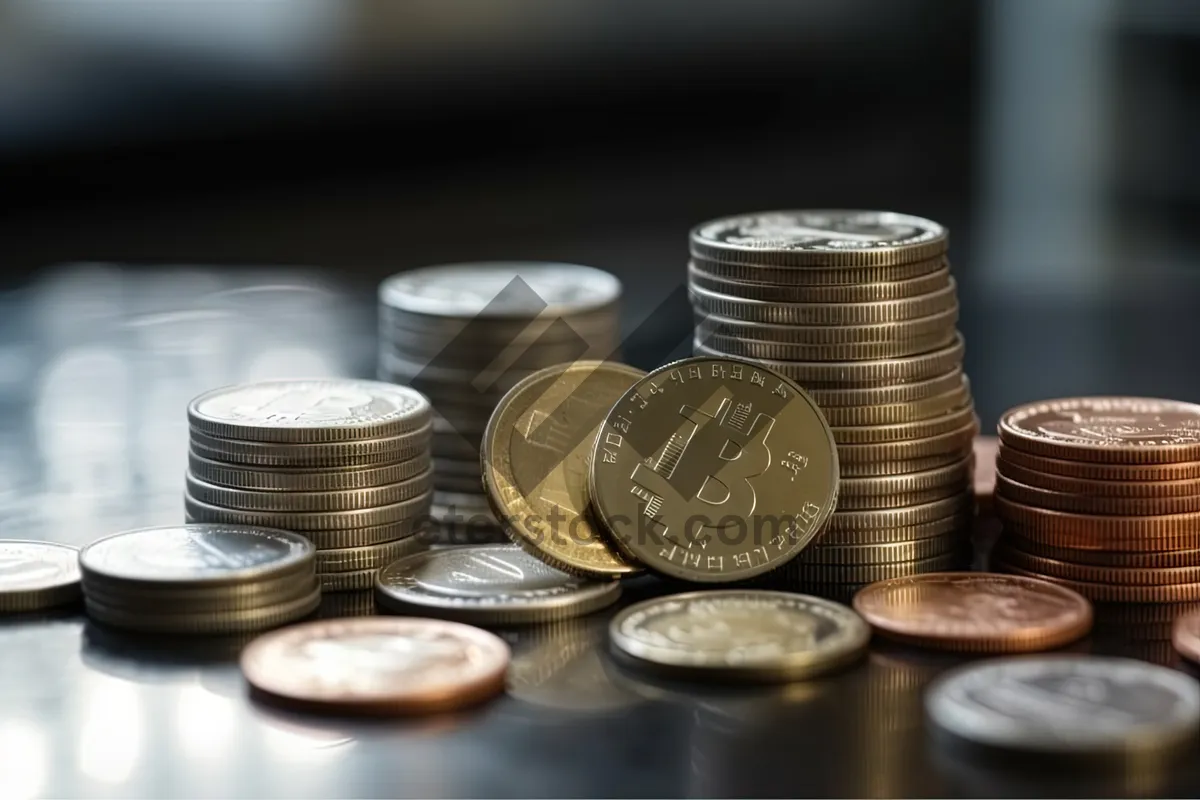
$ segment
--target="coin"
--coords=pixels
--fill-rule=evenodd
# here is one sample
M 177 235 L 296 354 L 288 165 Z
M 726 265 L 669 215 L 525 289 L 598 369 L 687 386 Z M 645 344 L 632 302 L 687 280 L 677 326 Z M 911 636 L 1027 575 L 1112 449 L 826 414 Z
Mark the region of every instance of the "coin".
M 589 488 L 592 504 L 613 541 L 625 556 L 663 574 L 699 582 L 722 582 L 754 577 L 787 562 L 821 531 L 837 500 L 838 456 L 829 428 L 816 405 L 797 384 L 763 367 L 731 359 L 694 358 L 666 365 L 642 378 L 614 405 L 603 425 L 593 452 Z
M 1081 461 L 1123 464 L 1158 464 L 1200 460 L 1200 405 L 1157 399 L 1122 397 L 1090 397 L 1048 401 L 1019 407 L 1002 416 L 999 427 L 1001 441 L 1012 448 L 1045 457 Z
M 698 325 L 693 343 L 694 355 L 756 359 L 787 362 L 794 361 L 848 361 L 871 360 L 912 356 L 947 347 L 953 343 L 955 334 L 952 321 L 949 329 L 916 338 L 894 338 L 886 334 L 886 340 L 881 342 L 850 342 L 837 344 L 801 343 L 766 341 L 708 332 L 708 326 L 703 322 Z M 792 333 L 806 333 L 804 329 L 792 328 Z
M 224 487 L 209 483 L 188 472 L 185 476 L 186 493 L 199 502 L 234 510 L 287 513 L 328 512 L 361 510 L 404 502 L 427 493 L 431 487 L 432 470 L 428 469 L 409 480 L 377 487 L 319 492 L 286 492 Z
M 693 256 L 691 262 L 698 270 L 727 281 L 765 285 L 790 287 L 796 285 L 798 276 L 803 278 L 803 285 L 816 287 L 839 286 L 908 280 L 928 275 L 945 269 L 948 263 L 943 256 L 900 264 L 876 266 L 852 266 L 806 267 L 801 274 L 793 267 L 764 266 L 760 263 L 712 260 Z
M 846 512 L 869 510 L 888 510 L 926 504 L 962 494 L 970 485 L 968 479 L 964 479 L 957 485 L 951 485 L 918 491 L 900 492 L 889 495 L 880 494 L 876 495 L 863 494 L 859 495 L 839 495 L 838 508 Z
M 374 568 L 345 571 L 322 572 L 318 577 L 323 592 L 338 592 L 368 590 L 374 586 L 378 571 Z M 425 549 L 422 541 L 422 547 L 417 549 Z
M 593 445 L 608 410 L 646 373 L 617 363 L 591 361 L 547 367 L 518 384 L 502 399 L 488 426 L 481 456 L 483 479 L 493 510 L 514 543 L 562 572 L 605 578 L 631 574 L 641 569 L 615 552 L 592 523 L 588 511 L 588 471 Z
M 852 605 L 880 635 L 906 643 L 942 649 L 979 653 L 1024 652 L 1052 649 L 1084 637 L 1091 628 L 1093 617 L 1091 604 L 1077 593 L 1044 581 L 1009 575 L 970 572 L 927 573 L 869 585 L 856 596 Z
M 0 540 L 0 613 L 10 613 L 35 611 L 76 602 L 80 596 L 79 551 L 73 547 L 48 542 L 15 540 Z
M 871 361 L 823 362 L 776 361 L 760 360 L 758 365 L 808 385 L 841 390 L 848 385 L 866 386 L 871 384 L 906 383 L 930 380 L 961 366 L 965 344 L 960 334 L 952 345 L 928 353 L 900 358 Z
M 334 572 L 364 570 L 376 570 L 396 560 L 424 548 L 424 544 L 419 536 L 410 536 L 403 539 L 372 546 L 318 550 L 315 559 L 318 570 L 326 572 Z
M 1007 523 L 1011 523 L 1027 534 L 1031 532 L 1066 538 L 1079 536 L 1106 543 L 1113 549 L 1127 549 L 1116 546 L 1117 542 L 1125 542 L 1140 538 L 1148 543 L 1153 540 L 1182 542 L 1195 541 L 1200 549 L 1200 512 L 1193 512 L 1158 516 L 1124 517 L 1062 512 L 1019 503 L 998 494 L 995 498 L 996 513 Z M 1129 548 L 1130 549 L 1169 549 L 1179 545 Z
M 905 577 L 921 573 L 947 571 L 963 566 L 964 558 L 961 552 L 951 551 L 917 560 L 887 563 L 837 564 L 809 563 L 797 559 L 786 565 L 781 572 L 789 579 L 803 585 L 811 582 L 819 584 L 862 583 Z
M 372 381 L 340 379 L 319 381 L 307 380 L 274 381 L 225 387 L 202 394 L 188 405 L 188 420 L 193 427 L 213 437 L 263 442 L 310 443 L 394 437 L 421 429 L 430 422 L 431 406 L 425 398 L 411 389 Z
M 399 522 L 420 517 L 428 512 L 432 493 L 428 491 L 422 495 L 399 502 L 372 508 L 325 512 L 292 512 L 242 511 L 205 503 L 185 493 L 184 501 L 186 513 L 194 519 L 234 525 L 268 526 L 303 532 L 370 527 Z
M 932 439 L 959 431 L 966 426 L 977 425 L 974 408 L 969 399 L 967 404 L 943 414 L 920 420 L 882 425 L 843 427 L 832 427 L 835 442 L 839 445 L 871 445 Z
M 301 535 L 271 528 L 212 524 L 187 524 L 183 525 L 130 530 L 100 539 L 83 548 L 79 556 L 85 592 L 90 581 L 95 580 L 111 586 L 174 588 L 217 586 L 256 581 L 310 568 L 314 558 L 314 546 Z
M 960 367 L 956 366 L 940 375 L 923 380 L 885 385 L 858 387 L 816 387 L 809 389 L 810 395 L 823 408 L 832 407 L 867 406 L 917 402 L 955 390 L 961 386 L 965 378 Z
M 905 526 L 891 526 L 871 528 L 858 528 L 850 525 L 843 529 L 835 529 L 831 526 L 816 540 L 815 544 L 835 546 L 854 546 L 884 544 L 914 541 L 927 538 L 943 536 L 952 532 L 966 533 L 970 530 L 973 514 L 965 512 L 954 516 L 949 516 L 927 522 Z
M 855 463 L 840 459 L 841 474 L 843 479 L 849 480 L 898 476 L 945 468 L 959 463 L 971 453 L 964 449 L 951 449 L 943 453 L 917 458 L 908 458 L 891 460 L 871 461 L 867 460 Z M 950 442 L 958 441 L 957 437 L 951 437 Z
M 612 581 L 594 582 L 565 574 L 546 565 L 514 545 L 477 545 L 430 551 L 413 555 L 392 563 L 379 572 L 376 582 L 377 599 L 380 606 L 396 613 L 433 616 L 487 624 L 515 624 L 551 621 L 581 616 L 611 605 L 620 596 L 620 584 Z
M 1124 481 L 1137 482 L 1150 482 L 1200 479 L 1200 461 L 1145 465 L 1109 464 L 1050 458 L 1033 455 L 1005 446 L 1002 441 L 999 450 L 999 459 L 1004 463 L 1043 473 L 1079 479 L 1112 482 Z
M 482 262 L 435 266 L 399 273 L 384 281 L 379 288 L 379 299 L 384 306 L 415 315 L 440 317 L 445 316 L 473 319 L 526 318 L 532 316 L 560 316 L 604 308 L 618 301 L 621 294 L 621 283 L 610 274 L 594 268 L 577 265 L 536 262 Z
M 1087 550 L 1069 547 L 1059 547 L 1023 537 L 1017 532 L 1007 529 L 1000 541 L 1006 547 L 1042 557 L 1081 564 L 1097 566 L 1140 568 L 1163 568 L 1189 566 L 1200 563 L 1200 549 L 1170 550 L 1158 552 L 1127 552 L 1100 550 Z
M 1173 624 L 1171 640 L 1176 650 L 1185 657 L 1194 662 L 1200 662 L 1200 611 L 1193 611 L 1177 618 Z
M 971 458 L 964 458 L 945 466 L 918 472 L 887 476 L 845 479 L 840 481 L 839 492 L 839 508 L 844 508 L 842 501 L 849 497 L 887 496 L 915 492 L 920 492 L 949 487 L 954 490 L 961 490 L 971 477 L 973 461 Z M 914 503 L 895 505 L 916 505 Z
M 1193 744 L 1200 729 L 1200 689 L 1192 678 L 1177 671 L 1130 659 L 1064 655 L 1015 657 L 992 660 L 957 668 L 936 679 L 925 694 L 926 713 L 934 726 L 960 740 L 986 747 L 1054 755 L 1147 756 Z
M 899 264 L 933 258 L 944 253 L 948 246 L 946 229 L 930 220 L 891 212 L 834 210 L 788 210 L 761 213 L 713 220 L 694 227 L 690 235 L 690 251 L 694 257 L 710 260 L 794 267 L 865 266 Z
M 502 692 L 510 654 L 508 646 L 493 634 L 461 624 L 427 619 L 354 618 L 320 621 L 294 626 L 255 639 L 241 654 L 241 668 L 247 681 L 262 697 L 317 710 L 391 715 L 445 712 L 477 704 Z
M 1011 480 L 1028 486 L 1060 493 L 1095 496 L 1106 499 L 1146 498 L 1182 498 L 1200 495 L 1200 479 L 1168 480 L 1099 480 L 1078 478 L 1032 470 L 1017 465 L 1006 458 L 1003 463 L 1004 474 Z
M 1135 585 L 1100 583 L 1062 578 L 1027 569 L 1004 560 L 1001 554 L 993 554 L 993 566 L 1000 571 L 1050 581 L 1070 589 L 1097 603 L 1179 603 L 1200 601 L 1200 582 L 1163 585 Z
M 810 596 L 759 590 L 725 590 L 686 593 L 651 599 L 621 610 L 610 623 L 610 640 L 617 651 L 639 664 L 688 677 L 751 681 L 789 681 L 815 677 L 845 667 L 865 654 L 870 635 L 869 628 L 852 610 L 842 605 Z
M 964 377 L 960 385 L 951 391 L 920 400 L 910 402 L 861 406 L 821 406 L 830 426 L 837 427 L 883 425 L 907 422 L 935 417 L 971 403 L 970 382 Z
M 1014 548 L 1008 540 L 1003 540 L 993 552 L 993 557 L 1002 563 L 1050 577 L 1092 583 L 1136 585 L 1166 585 L 1200 583 L 1200 564 L 1160 567 L 1107 566 L 1083 564 L 1027 553 Z
M 1013 502 L 1055 510 L 1068 512 L 1122 516 L 1154 516 L 1200 512 L 1200 495 L 1157 497 L 1113 497 L 1090 493 L 1080 494 L 1055 491 L 1023 484 L 1012 479 L 1005 474 L 1006 466 L 996 475 L 996 492 Z
M 330 492 L 370 488 L 411 480 L 429 469 L 428 458 L 418 457 L 400 462 L 371 467 L 343 468 L 283 468 L 247 467 L 227 464 L 205 458 L 193 451 L 188 452 L 188 469 L 196 477 L 205 482 L 230 488 L 282 492 Z
M 105 605 L 92 598 L 85 585 L 85 606 L 88 616 L 104 624 L 149 633 L 164 633 L 188 635 L 206 635 L 239 633 L 262 630 L 286 624 L 303 618 L 314 612 L 320 604 L 321 596 L 320 588 L 314 582 L 308 594 L 273 605 L 198 613 L 186 612 L 162 612 L 144 609 L 130 611 Z
M 820 564 L 849 566 L 870 564 L 918 561 L 962 549 L 963 540 L 956 530 L 950 535 L 930 537 L 903 542 L 862 545 L 829 545 L 819 542 L 808 548 L 796 558 L 794 564 Z
M 878 347 L 890 344 L 894 347 L 911 347 L 909 343 L 933 339 L 948 347 L 953 337 L 955 324 L 958 318 L 957 305 L 943 311 L 905 321 L 852 325 L 822 324 L 797 324 L 748 320 L 720 315 L 700 308 L 693 309 L 697 340 L 704 344 L 711 344 L 720 338 L 795 348 L 869 346 Z M 838 360 L 827 350 L 823 350 L 811 360 Z M 785 360 L 805 360 L 799 353 Z
M 744 298 L 768 301 L 802 303 L 857 303 L 906 298 L 927 294 L 949 285 L 950 275 L 948 267 L 904 280 L 862 282 L 838 285 L 828 285 L 762 283 L 720 277 L 707 272 L 694 262 L 688 264 L 688 284 L 719 293 Z
M 282 444 L 216 438 L 194 429 L 190 434 L 191 449 L 206 459 L 227 463 L 276 467 L 345 467 L 374 466 L 408 460 L 427 453 L 432 426 L 428 425 L 417 431 L 389 438 L 322 443 Z
M 689 290 L 690 299 L 696 308 L 705 313 L 742 321 L 798 326 L 815 325 L 875 325 L 912 320 L 945 312 L 957 307 L 956 284 L 951 278 L 948 286 L 917 297 L 861 303 L 791 303 L 743 298 L 722 294 L 694 285 Z

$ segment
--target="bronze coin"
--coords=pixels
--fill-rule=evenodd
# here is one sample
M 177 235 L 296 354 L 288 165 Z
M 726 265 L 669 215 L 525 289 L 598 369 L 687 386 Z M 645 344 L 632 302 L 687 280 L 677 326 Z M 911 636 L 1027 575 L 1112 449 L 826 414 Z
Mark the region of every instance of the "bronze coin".
M 853 606 L 880 635 L 907 643 L 963 652 L 998 653 L 1030 652 L 1055 648 L 1079 639 L 1090 630 L 1093 618 L 1091 604 L 1077 593 L 1045 581 L 1000 574 L 969 572 L 942 572 L 884 581 L 867 586 L 854 597 Z
M 1172 632 L 1172 642 L 1176 650 L 1185 657 L 1194 662 L 1200 662 L 1200 609 L 1179 617 L 1175 620 Z
M 974 481 L 976 500 L 981 513 L 991 513 L 993 506 L 993 498 L 997 467 L 997 460 L 999 449 L 999 438 L 992 436 L 977 436 L 974 440 L 974 448 L 975 464 Z
M 1071 589 L 1096 603 L 1176 603 L 1200 601 L 1200 583 L 1193 583 L 1151 586 L 1117 585 L 1065 579 L 1032 571 L 1000 560 L 993 560 L 992 566 L 1001 571 L 1023 576 L 1051 581 L 1060 586 Z
M 993 553 L 993 557 L 1006 564 L 1050 577 L 1093 583 L 1140 586 L 1169 585 L 1200 583 L 1200 565 L 1160 568 L 1148 568 L 1113 566 L 1099 566 L 1054 559 L 1023 552 L 1001 544 Z
M 1150 482 L 1191 480 L 1200 479 L 1200 461 L 1191 461 L 1168 464 L 1136 465 L 1076 461 L 1032 455 L 1005 445 L 1002 441 L 999 447 L 999 459 L 1001 463 L 1016 465 L 1028 470 L 1034 470 L 1040 473 L 1084 480 L 1110 482 Z
M 1176 497 L 1116 497 L 1093 494 L 1078 494 L 1055 491 L 1028 485 L 1015 481 L 1005 474 L 1003 464 L 996 475 L 996 494 L 1018 503 L 1065 512 L 1121 516 L 1157 516 L 1188 513 L 1200 511 L 1200 495 Z
M 1127 397 L 1088 397 L 1053 400 L 1018 407 L 1003 414 L 999 426 L 1001 441 L 1015 449 L 1046 457 L 1080 461 L 1126 464 L 1158 464 L 1200 460 L 1200 406 L 1169 400 Z
M 1128 568 L 1164 568 L 1200 565 L 1200 549 L 1192 549 L 1134 552 L 1128 552 L 1061 547 L 1027 538 L 1008 528 L 999 542 L 1008 547 L 1038 556 L 1085 565 Z
M 1010 479 L 1030 487 L 1056 492 L 1121 500 L 1129 498 L 1150 499 L 1194 497 L 1200 495 L 1200 479 L 1168 480 L 1098 480 L 1073 477 L 1028 469 L 1003 457 L 1000 460 L 1003 473 Z
M 1064 512 L 1034 506 L 1014 501 L 1002 495 L 997 495 L 994 500 L 998 516 L 1007 524 L 1011 524 L 1024 532 L 1037 532 L 1037 540 L 1046 540 L 1044 535 L 1080 538 L 1094 542 L 1093 547 L 1114 549 L 1161 550 L 1188 546 L 1184 542 L 1193 542 L 1188 549 L 1200 547 L 1200 512 L 1194 512 L 1154 516 L 1126 517 Z M 1139 539 L 1147 544 L 1141 547 L 1115 546 L 1116 542 L 1126 542 Z M 1178 542 L 1174 545 L 1152 544 L 1155 540 Z
M 315 621 L 282 629 L 255 639 L 242 653 L 241 668 L 248 682 L 261 695 L 284 703 L 318 710 L 379 715 L 398 715 L 443 712 L 474 705 L 503 691 L 510 654 L 508 646 L 496 635 L 461 623 L 417 618 L 367 617 Z

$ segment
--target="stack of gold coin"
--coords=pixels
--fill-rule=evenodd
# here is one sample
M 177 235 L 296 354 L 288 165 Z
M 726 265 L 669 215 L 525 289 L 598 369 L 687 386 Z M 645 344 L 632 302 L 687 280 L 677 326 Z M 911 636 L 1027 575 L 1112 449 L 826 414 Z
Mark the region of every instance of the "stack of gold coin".
M 794 379 L 817 401 L 832 429 L 842 470 L 838 504 L 825 533 L 786 567 L 787 582 L 813 592 L 847 596 L 864 583 L 957 567 L 962 561 L 974 511 L 972 441 L 978 429 L 968 382 L 962 371 L 964 344 L 956 329 L 958 310 L 955 283 L 948 270 L 946 229 L 928 220 L 894 213 L 870 211 L 780 211 L 716 220 L 694 228 L 690 237 L 689 287 L 696 320 L 694 352 L 747 359 Z
M 415 387 L 431 399 L 434 408 L 432 448 L 434 463 L 432 516 L 439 523 L 434 540 L 444 544 L 472 544 L 507 541 L 485 496 L 481 475 L 480 451 L 486 425 L 500 398 L 515 384 L 543 367 L 587 357 L 607 358 L 618 350 L 620 282 L 607 272 L 584 266 L 535 262 L 488 262 L 428 267 L 388 277 L 379 287 L 379 379 Z
M 1053 400 L 1021 406 L 1004 413 L 999 424 L 1000 441 L 994 503 L 1005 530 L 992 556 L 993 565 L 1011 572 L 1045 578 L 1077 591 L 1095 603 L 1097 631 L 1118 632 L 1142 639 L 1169 640 L 1174 618 L 1200 605 L 1200 406 L 1167 400 L 1124 397 L 1089 397 Z
M 185 506 L 188 521 L 260 526 L 297 532 L 316 545 L 315 567 L 325 592 L 371 588 L 377 569 L 424 546 L 420 533 L 428 519 L 432 471 L 430 458 L 431 406 L 424 396 L 411 389 L 380 382 L 337 379 L 276 381 L 219 388 L 197 397 L 188 407 L 191 445 L 186 483 Z

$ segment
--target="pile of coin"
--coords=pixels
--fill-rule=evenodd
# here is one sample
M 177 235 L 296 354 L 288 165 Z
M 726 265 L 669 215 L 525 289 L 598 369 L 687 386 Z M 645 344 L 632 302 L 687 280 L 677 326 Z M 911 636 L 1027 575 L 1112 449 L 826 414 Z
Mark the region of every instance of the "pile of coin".
M 179 634 L 229 634 L 268 629 L 305 617 L 318 607 L 322 593 L 316 574 L 314 545 L 300 535 L 262 527 L 210 524 L 189 524 L 180 526 L 132 530 L 105 537 L 84 548 L 78 555 L 87 615 L 106 625 L 145 632 Z
M 417 391 L 381 382 L 339 379 L 274 381 L 221 388 L 199 396 L 188 407 L 191 443 L 184 501 L 188 521 L 262 526 L 300 533 L 316 546 L 315 567 L 326 592 L 371 588 L 377 569 L 425 545 L 419 534 L 428 520 L 432 474 L 430 454 L 431 410 L 429 402 Z
M 80 594 L 79 551 L 74 547 L 49 542 L 16 540 L 0 540 L 0 614 L 40 611 L 79 602 Z
M 962 371 L 964 344 L 956 329 L 958 306 L 955 283 L 948 270 L 946 229 L 928 220 L 883 211 L 782 211 L 715 220 L 694 228 L 690 237 L 689 289 L 696 320 L 694 351 L 698 354 L 748 359 L 797 381 L 818 403 L 834 432 L 841 469 L 839 503 L 824 535 L 788 566 L 787 582 L 810 591 L 842 595 L 872 581 L 952 568 L 962 563 L 973 514 L 972 441 L 978 429 L 968 382 Z
M 431 400 L 434 408 L 432 447 L 434 466 L 432 515 L 439 524 L 437 542 L 456 544 L 506 540 L 484 495 L 481 479 L 480 452 L 484 429 L 498 401 L 514 384 L 542 367 L 583 358 L 607 358 L 618 350 L 620 282 L 608 273 L 585 266 L 535 262 L 486 262 L 429 267 L 398 274 L 387 279 L 379 286 L 379 379 L 417 388 Z
M 1169 640 L 1174 618 L 1200 605 L 1200 406 L 1166 400 L 1123 397 L 1088 397 L 1046 401 L 1013 408 L 1001 417 L 994 504 L 1005 531 L 991 558 L 993 565 L 1018 574 L 1042 577 L 1077 591 L 1095 603 L 1097 628 L 1145 639 Z

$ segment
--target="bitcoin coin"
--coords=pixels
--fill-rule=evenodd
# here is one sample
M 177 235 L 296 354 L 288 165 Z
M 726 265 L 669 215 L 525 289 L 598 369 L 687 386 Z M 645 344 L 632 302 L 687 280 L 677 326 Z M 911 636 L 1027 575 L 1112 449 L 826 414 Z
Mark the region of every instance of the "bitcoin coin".
M 1048 458 L 1116 464 L 1164 464 L 1200 460 L 1200 406 L 1168 400 L 1122 397 L 1090 397 L 1055 400 L 1018 407 L 1002 416 L 999 428 L 1001 441 L 1012 448 Z
M 619 364 L 594 361 L 560 365 L 541 370 L 517 385 L 502 399 L 489 424 L 481 457 L 484 484 L 493 510 L 514 543 L 563 572 L 602 578 L 633 574 L 641 568 L 620 556 L 593 525 L 588 512 L 588 467 L 597 433 L 609 410 L 645 372 Z
M 693 678 L 733 679 L 751 681 L 786 681 L 810 678 L 842 668 L 862 657 L 869 641 L 869 627 L 853 612 L 843 605 L 811 596 L 760 590 L 726 590 L 685 593 L 647 600 L 620 611 L 610 623 L 610 640 L 617 651 L 641 666 Z
M 496 635 L 464 625 L 439 620 L 384 618 L 355 618 L 318 621 L 292 627 L 255 639 L 241 654 L 241 670 L 260 697 L 315 710 L 385 715 L 445 712 L 477 704 L 502 692 L 510 655 L 508 646 Z
M 874 583 L 859 592 L 852 605 L 880 635 L 905 643 L 950 650 L 983 653 L 1014 653 L 1053 649 L 1083 637 L 1091 629 L 1093 617 L 1091 604 L 1079 594 L 1048 582 L 1010 575 L 968 572 L 926 574 Z
M 611 539 L 627 557 L 660 573 L 696 582 L 723 582 L 754 577 L 786 563 L 822 530 L 837 500 L 838 456 L 828 425 L 812 400 L 792 381 L 767 369 L 731 359 L 693 358 L 664 366 L 644 377 L 617 402 L 604 422 L 593 450 L 589 490 L 592 503 Z
M 16 540 L 0 540 L 0 613 L 36 611 L 76 602 L 80 596 L 79 551 L 73 547 L 47 542 Z

